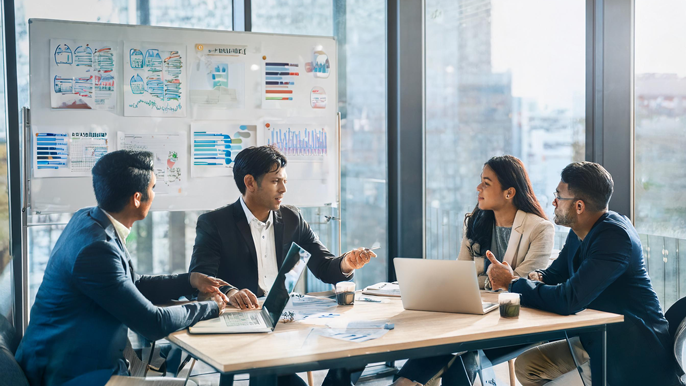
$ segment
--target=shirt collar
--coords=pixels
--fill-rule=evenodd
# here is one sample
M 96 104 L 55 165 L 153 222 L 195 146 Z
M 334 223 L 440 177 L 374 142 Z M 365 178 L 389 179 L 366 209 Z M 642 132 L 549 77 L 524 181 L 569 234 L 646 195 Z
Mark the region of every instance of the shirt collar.
M 124 245 L 126 245 L 126 240 L 131 231 L 131 229 L 127 227 L 117 220 L 106 211 L 103 210 L 104 214 L 105 213 L 112 223 L 118 236 Z
M 259 222 L 257 223 L 265 225 L 268 229 L 271 225 L 273 221 L 273 211 L 270 211 L 269 216 L 266 222 L 263 222 L 256 218 L 247 206 L 242 196 L 240 199 L 241 205 L 244 211 L 247 221 L 249 224 L 253 222 L 253 220 Z

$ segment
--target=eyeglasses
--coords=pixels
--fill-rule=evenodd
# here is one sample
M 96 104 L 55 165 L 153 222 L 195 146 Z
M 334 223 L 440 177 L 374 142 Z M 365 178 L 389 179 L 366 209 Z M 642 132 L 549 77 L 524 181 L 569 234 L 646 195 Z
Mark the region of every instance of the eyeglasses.
M 555 200 L 561 201 L 564 200 L 574 200 L 577 198 L 573 197 L 568 198 L 562 197 L 560 197 L 558 192 L 556 190 L 553 194 Z

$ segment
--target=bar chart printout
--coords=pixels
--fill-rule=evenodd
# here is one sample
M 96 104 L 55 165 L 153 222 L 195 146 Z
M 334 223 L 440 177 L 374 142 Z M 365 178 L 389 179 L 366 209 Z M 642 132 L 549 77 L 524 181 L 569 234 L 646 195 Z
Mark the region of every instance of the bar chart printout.
M 294 101 L 294 88 L 296 81 L 300 74 L 299 66 L 297 63 L 281 62 L 265 62 L 265 101 Z
M 233 175 L 233 162 L 239 151 L 256 144 L 256 125 L 243 125 L 216 123 L 192 123 L 192 156 L 191 177 L 216 177 Z
M 44 132 L 35 132 L 34 171 L 35 177 L 49 177 L 62 175 L 59 170 L 68 171 L 68 160 L 69 156 L 68 145 L 68 137 L 66 133 Z
M 328 155 L 328 137 L 325 128 L 313 128 L 303 125 L 297 126 L 293 125 L 267 128 L 267 139 L 268 145 L 272 145 L 276 147 L 290 159 L 297 160 L 322 160 Z

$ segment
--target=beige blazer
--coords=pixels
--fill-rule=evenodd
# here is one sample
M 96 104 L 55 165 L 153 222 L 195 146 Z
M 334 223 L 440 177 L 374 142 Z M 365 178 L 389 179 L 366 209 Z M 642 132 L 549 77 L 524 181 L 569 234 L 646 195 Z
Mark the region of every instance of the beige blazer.
M 552 252 L 554 241 L 554 226 L 551 222 L 536 215 L 519 210 L 515 216 L 510 237 L 504 258 L 513 269 L 516 276 L 527 278 L 530 272 L 547 267 Z M 484 272 L 485 252 L 480 250 L 480 245 L 466 238 L 466 227 L 458 260 L 474 260 L 481 289 L 490 289 L 487 273 Z

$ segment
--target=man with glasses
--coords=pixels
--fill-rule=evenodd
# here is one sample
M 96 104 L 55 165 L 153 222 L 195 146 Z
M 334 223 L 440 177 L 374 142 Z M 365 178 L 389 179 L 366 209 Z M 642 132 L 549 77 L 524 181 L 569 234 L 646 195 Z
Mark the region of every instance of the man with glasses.
M 557 258 L 548 269 L 531 273 L 528 279 L 514 277 L 510 267 L 490 258 L 489 278 L 494 289 L 502 289 L 521 294 L 522 305 L 564 315 L 574 314 L 586 308 L 624 315 L 624 323 L 609 325 L 607 331 L 607 379 L 609 385 L 680 385 L 668 326 L 647 272 L 638 234 L 627 217 L 607 209 L 613 190 L 612 176 L 599 164 L 588 162 L 571 163 L 562 171 L 561 180 L 555 193 L 555 224 L 571 227 L 564 247 Z M 579 384 L 575 361 L 581 366 L 580 372 L 586 386 L 600 383 L 597 377 L 601 365 L 602 347 L 597 335 L 582 334 L 571 339 L 548 343 L 531 349 L 520 356 L 516 362 L 516 375 L 523 386 L 550 384 Z M 572 345 L 574 356 L 569 352 Z

